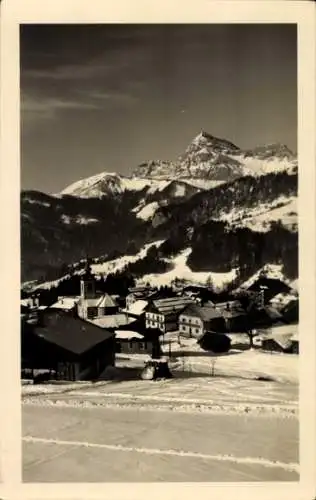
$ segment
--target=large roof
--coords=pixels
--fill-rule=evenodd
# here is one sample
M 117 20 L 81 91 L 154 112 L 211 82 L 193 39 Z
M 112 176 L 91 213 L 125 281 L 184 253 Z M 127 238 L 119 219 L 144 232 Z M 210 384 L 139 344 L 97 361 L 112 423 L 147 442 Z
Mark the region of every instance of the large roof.
M 64 311 L 56 310 L 47 310 L 41 315 L 42 320 L 41 324 L 30 327 L 35 334 L 49 342 L 58 346 L 70 352 L 77 354 L 81 354 L 89 350 L 96 345 L 113 336 L 113 333 L 110 332 L 72 315 Z
M 85 299 L 80 298 L 79 302 L 80 304 L 84 304 L 88 307 L 116 307 L 116 303 L 115 302 L 111 297 L 111 296 L 107 294 L 103 294 L 100 296 L 96 296 L 98 297 Z
M 137 339 L 144 340 L 144 336 L 137 332 L 129 330 L 117 330 L 116 332 L 115 330 L 115 335 L 116 339 L 125 340 Z
M 191 304 L 187 306 L 183 312 L 183 314 L 186 314 L 200 317 L 203 321 L 208 321 L 211 319 L 223 317 L 222 313 L 215 308 L 214 306 L 210 305 L 198 306 L 200 305 L 195 304 Z
M 132 304 L 126 309 L 123 310 L 123 312 L 135 315 L 136 316 L 138 316 L 142 314 L 145 310 L 148 304 L 148 301 L 142 300 L 138 300 Z
M 97 307 L 116 307 L 116 303 L 115 302 L 111 296 L 107 294 L 104 294 L 99 300 L 98 304 L 97 302 Z
M 173 298 L 169 298 L 154 300 L 153 303 L 153 307 L 161 314 L 169 314 L 174 312 L 178 312 L 184 309 L 187 305 L 192 303 L 192 299 L 188 297 L 171 297 Z
M 69 310 L 73 308 L 78 302 L 80 297 L 78 296 L 73 297 L 67 296 L 63 296 L 65 297 L 58 297 L 58 298 L 57 302 L 56 302 L 50 306 L 50 308 L 55 309 L 60 309 Z
M 102 328 L 118 328 L 124 325 L 130 325 L 130 324 L 135 322 L 136 320 L 132 318 L 129 318 L 126 314 L 122 314 L 118 313 L 119 314 L 101 316 L 101 317 L 89 320 L 88 319 L 89 322 Z

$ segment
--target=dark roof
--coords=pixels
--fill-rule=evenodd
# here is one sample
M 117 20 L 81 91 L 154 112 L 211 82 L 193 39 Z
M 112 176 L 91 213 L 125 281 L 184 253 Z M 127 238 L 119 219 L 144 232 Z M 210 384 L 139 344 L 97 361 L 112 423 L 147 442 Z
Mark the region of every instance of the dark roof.
M 210 305 L 198 306 L 200 305 L 194 304 L 189 304 L 182 312 L 182 314 L 190 315 L 199 317 L 204 321 L 208 321 L 212 319 L 217 318 L 223 317 L 223 316 L 220 311 L 216 310 L 214 306 Z
M 229 301 L 215 304 L 216 309 L 226 318 L 232 318 L 240 316 L 245 316 L 246 312 L 243 308 L 239 300 L 235 300 L 233 301 Z
M 33 333 L 49 342 L 57 345 L 62 348 L 75 354 L 80 354 L 89 350 L 96 345 L 114 336 L 114 333 L 110 332 L 91 323 L 74 316 L 64 311 L 55 310 L 51 310 L 42 314 L 40 324 L 34 325 L 32 329 Z
M 165 315 L 173 313 L 182 311 L 188 304 L 192 303 L 191 299 L 187 297 L 171 297 L 173 298 L 168 298 L 156 300 L 153 301 L 153 308 L 161 314 Z

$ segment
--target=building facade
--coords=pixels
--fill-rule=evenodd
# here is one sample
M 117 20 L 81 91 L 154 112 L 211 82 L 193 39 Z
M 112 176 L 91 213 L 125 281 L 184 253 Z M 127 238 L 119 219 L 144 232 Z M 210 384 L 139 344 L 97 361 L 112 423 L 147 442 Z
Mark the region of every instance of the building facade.
M 163 334 L 172 331 L 177 331 L 179 328 L 179 315 L 189 304 L 193 303 L 192 299 L 185 297 L 174 297 L 170 298 L 155 300 L 150 303 L 145 314 L 145 328 L 159 329 Z
M 208 331 L 221 332 L 225 332 L 225 321 L 221 313 L 217 311 L 213 305 L 208 305 L 200 306 L 196 304 L 189 304 L 179 316 L 179 329 L 180 335 L 187 337 L 200 338 Z

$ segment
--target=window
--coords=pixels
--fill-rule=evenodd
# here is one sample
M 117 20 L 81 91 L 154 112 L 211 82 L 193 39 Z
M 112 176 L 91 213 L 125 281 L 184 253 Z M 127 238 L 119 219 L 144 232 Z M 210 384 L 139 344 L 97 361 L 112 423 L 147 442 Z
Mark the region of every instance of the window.
M 129 344 L 130 349 L 133 349 L 133 341 L 130 341 Z
M 144 343 L 143 342 L 139 342 L 139 348 L 140 350 L 144 350 Z
M 199 331 L 199 328 L 196 328 L 196 333 L 199 333 L 200 329 Z

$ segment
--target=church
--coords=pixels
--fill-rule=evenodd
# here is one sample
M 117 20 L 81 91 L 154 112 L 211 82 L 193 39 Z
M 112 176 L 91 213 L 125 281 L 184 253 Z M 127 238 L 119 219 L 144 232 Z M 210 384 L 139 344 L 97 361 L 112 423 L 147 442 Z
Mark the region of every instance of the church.
M 80 284 L 80 297 L 77 303 L 77 308 L 78 316 L 83 319 L 89 320 L 108 315 L 115 315 L 118 311 L 118 306 L 109 294 L 103 293 L 96 293 L 96 284 L 95 279 L 91 272 L 91 268 L 87 267 L 85 274 L 82 276 Z

